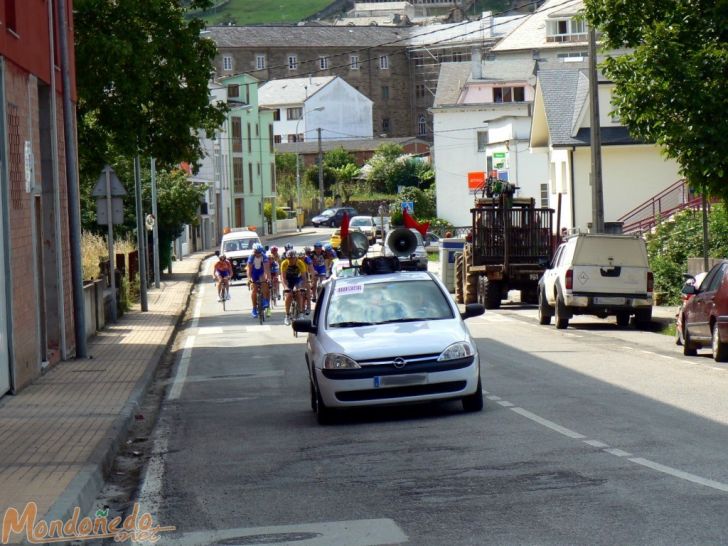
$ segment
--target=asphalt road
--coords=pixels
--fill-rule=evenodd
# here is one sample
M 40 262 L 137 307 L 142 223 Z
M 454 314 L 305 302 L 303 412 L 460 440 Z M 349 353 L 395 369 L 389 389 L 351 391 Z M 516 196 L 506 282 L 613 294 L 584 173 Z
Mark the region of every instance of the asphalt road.
M 566 332 L 536 324 L 534 308 L 507 307 L 468 321 L 480 349 L 486 404 L 483 413 L 465 414 L 457 402 L 354 412 L 325 427 L 317 425 L 309 406 L 303 337 L 294 338 L 279 308 L 263 327 L 249 317 L 250 301 L 246 286 L 232 286 L 232 299 L 223 313 L 209 278 L 198 286 L 187 326 L 177 344 L 177 362 L 155 434 L 154 452 L 140 492 L 143 510 L 151 510 L 160 524 L 177 526 L 177 532 L 161 539 L 169 544 L 248 544 L 343 545 L 395 544 L 438 545 L 527 544 L 724 544 L 727 537 L 728 467 L 725 454 L 728 443 L 728 368 L 705 357 L 685 359 L 667 336 L 617 328 L 613 322 L 578 317 Z

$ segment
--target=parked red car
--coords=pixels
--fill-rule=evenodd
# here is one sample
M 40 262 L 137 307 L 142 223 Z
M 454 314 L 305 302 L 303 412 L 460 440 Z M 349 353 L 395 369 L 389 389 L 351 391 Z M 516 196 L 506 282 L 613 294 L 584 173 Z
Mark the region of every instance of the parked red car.
M 693 296 L 693 294 L 685 294 L 685 286 L 692 285 L 698 290 L 708 272 L 701 272 L 693 277 L 689 275 L 685 275 L 686 280 L 682 291 L 681 304 L 676 315 L 676 326 L 675 339 L 677 345 L 682 346 L 683 344 L 683 312 L 686 304 Z
M 682 312 L 683 351 L 686 356 L 695 356 L 699 348 L 711 346 L 714 360 L 720 362 L 728 361 L 728 260 L 723 260 L 715 265 L 708 273 L 698 288 L 694 285 L 686 284 L 683 288 L 683 295 L 692 296 L 684 305 Z

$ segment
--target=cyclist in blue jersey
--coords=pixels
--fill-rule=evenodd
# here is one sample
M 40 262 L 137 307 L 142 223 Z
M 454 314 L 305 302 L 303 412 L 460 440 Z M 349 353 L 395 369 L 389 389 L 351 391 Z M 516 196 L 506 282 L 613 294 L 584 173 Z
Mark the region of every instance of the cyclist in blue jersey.
M 319 284 L 325 280 L 328 276 L 328 265 L 322 242 L 316 242 L 313 247 L 313 251 L 311 255 L 311 266 L 313 270 L 312 281 L 312 299 L 315 303 L 318 290 Z
M 268 308 L 269 302 L 270 263 L 263 246 L 259 243 L 254 246 L 254 252 L 249 258 L 247 262 L 247 275 L 249 280 L 252 284 L 251 299 L 253 307 L 252 312 L 252 318 L 258 318 L 258 312 L 256 305 L 258 292 L 258 282 L 260 282 L 262 288 L 263 306 Z

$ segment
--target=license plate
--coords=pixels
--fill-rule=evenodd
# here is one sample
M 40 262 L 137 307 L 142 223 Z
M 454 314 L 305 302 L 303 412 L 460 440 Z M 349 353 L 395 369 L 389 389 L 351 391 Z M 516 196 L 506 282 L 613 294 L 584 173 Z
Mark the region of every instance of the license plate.
M 382 387 L 418 385 L 427 383 L 427 374 L 409 374 L 407 375 L 381 376 L 375 376 L 373 379 L 374 387 L 377 388 Z
M 530 274 L 530 280 L 538 280 L 539 278 L 539 274 L 535 273 L 531 273 L 533 274 Z
M 625 297 L 594 297 L 594 304 L 611 305 L 625 305 Z

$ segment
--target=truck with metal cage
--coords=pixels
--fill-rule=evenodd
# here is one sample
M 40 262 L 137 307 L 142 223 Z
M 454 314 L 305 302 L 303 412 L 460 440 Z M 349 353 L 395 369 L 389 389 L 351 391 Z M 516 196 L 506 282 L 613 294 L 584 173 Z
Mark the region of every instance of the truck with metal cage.
M 498 309 L 510 290 L 519 290 L 523 303 L 538 303 L 538 282 L 551 260 L 554 246 L 553 223 L 553 209 L 536 207 L 534 198 L 513 197 L 517 186 L 506 182 L 489 179 L 483 189 L 482 196 L 475 199 L 475 206 L 471 209 L 472 225 L 462 253 L 455 257 L 455 296 L 458 303 L 482 303 L 486 309 Z

